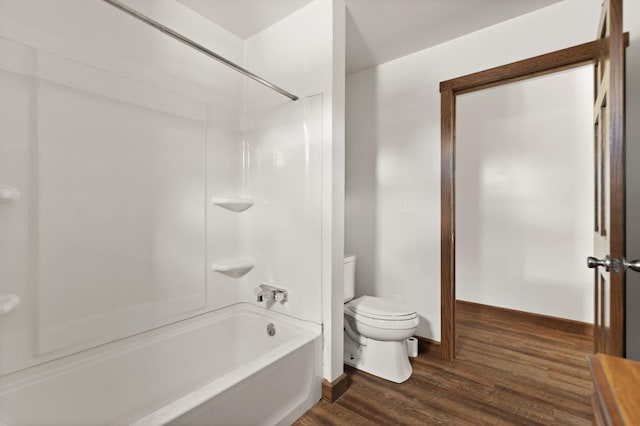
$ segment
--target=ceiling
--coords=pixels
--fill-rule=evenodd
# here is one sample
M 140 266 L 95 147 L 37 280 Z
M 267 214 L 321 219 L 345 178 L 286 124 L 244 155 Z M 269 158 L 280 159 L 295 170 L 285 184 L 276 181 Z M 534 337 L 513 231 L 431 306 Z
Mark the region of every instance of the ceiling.
M 344 0 L 347 7 L 347 40 L 346 55 L 347 73 L 355 72 L 444 42 L 555 3 L 561 0 Z M 243 39 L 249 38 L 311 2 L 311 0 L 177 0 L 181 3 Z
M 347 73 L 354 72 L 404 56 L 501 22 L 555 3 L 560 0 L 345 0 L 347 7 Z
M 244 40 L 260 32 L 301 8 L 314 0 L 176 0 L 184 5 Z

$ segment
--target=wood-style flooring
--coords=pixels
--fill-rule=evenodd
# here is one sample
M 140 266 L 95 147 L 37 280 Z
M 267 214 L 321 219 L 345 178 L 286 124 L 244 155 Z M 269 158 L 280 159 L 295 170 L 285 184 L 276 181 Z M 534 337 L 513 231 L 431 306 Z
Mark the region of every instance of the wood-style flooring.
M 426 355 L 412 359 L 413 376 L 404 384 L 395 384 L 360 371 L 345 367 L 352 380 L 351 387 L 339 400 L 332 404 L 322 401 L 300 418 L 294 425 L 428 425 L 433 424 L 456 425 L 590 425 L 592 421 L 590 401 L 592 386 L 585 356 L 592 352 L 592 338 L 522 322 L 501 320 L 465 310 L 458 305 L 456 312 L 456 360 L 449 362 Z

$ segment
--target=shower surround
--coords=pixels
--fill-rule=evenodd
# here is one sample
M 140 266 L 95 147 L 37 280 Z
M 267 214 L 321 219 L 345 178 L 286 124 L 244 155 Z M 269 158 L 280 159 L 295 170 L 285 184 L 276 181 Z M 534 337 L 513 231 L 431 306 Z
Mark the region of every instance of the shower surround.
M 289 422 L 320 399 L 322 299 L 323 165 L 326 104 L 322 95 L 304 94 L 294 103 L 214 63 L 102 2 L 1 0 L 0 5 L 0 184 L 16 188 L 20 197 L 0 203 L 0 295 L 15 295 L 21 302 L 0 317 L 0 422 L 19 424 L 38 422 L 33 416 L 44 415 L 49 421 L 67 424 L 120 423 L 162 424 L 170 418 L 178 422 L 189 408 L 169 418 L 163 408 L 206 388 L 211 395 L 224 395 L 222 384 L 235 396 L 240 382 L 252 376 L 250 388 L 266 390 L 284 362 L 300 366 L 299 382 L 287 385 L 304 397 L 286 413 L 281 404 L 272 404 L 277 413 L 262 412 L 260 419 Z M 245 44 L 175 1 L 129 2 L 143 11 L 242 63 Z M 253 290 L 262 283 L 287 289 L 289 300 L 257 302 Z M 270 321 L 291 336 L 274 344 L 260 335 Z M 111 408 L 81 413 L 82 398 L 93 395 Z M 136 383 L 157 389 L 151 400 L 130 394 Z M 63 8 L 75 11 L 59 22 L 48 19 Z M 238 349 L 245 339 L 265 341 L 246 351 Z M 57 396 L 60 379 L 71 398 Z M 228 364 L 229 353 L 245 361 L 240 364 Z M 126 395 L 124 406 L 113 402 Z M 250 326 L 247 318 L 261 319 Z M 172 378 L 193 377 L 185 382 Z

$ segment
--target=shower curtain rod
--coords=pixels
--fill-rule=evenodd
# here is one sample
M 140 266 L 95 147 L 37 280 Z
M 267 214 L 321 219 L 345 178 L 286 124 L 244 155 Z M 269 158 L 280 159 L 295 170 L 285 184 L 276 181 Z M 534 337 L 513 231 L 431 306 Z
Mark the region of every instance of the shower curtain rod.
M 229 60 L 221 56 L 207 48 L 180 34 L 117 0 L 102 0 L 107 3 L 166 34 L 188 46 L 210 57 L 265 86 L 295 101 L 300 98 L 281 88 L 258 76 Z

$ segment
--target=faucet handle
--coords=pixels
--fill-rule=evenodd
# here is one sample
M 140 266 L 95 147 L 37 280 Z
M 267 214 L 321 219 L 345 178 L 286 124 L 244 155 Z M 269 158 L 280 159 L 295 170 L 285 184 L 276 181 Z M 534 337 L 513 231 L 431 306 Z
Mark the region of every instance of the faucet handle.
M 288 299 L 288 293 L 286 289 L 281 288 L 273 286 L 269 284 L 260 284 L 254 291 L 257 297 L 257 302 L 270 301 L 276 301 L 280 303 L 285 303 Z
M 254 292 L 257 297 L 257 302 L 263 302 L 264 300 L 264 289 L 262 285 L 260 285 L 254 289 Z

